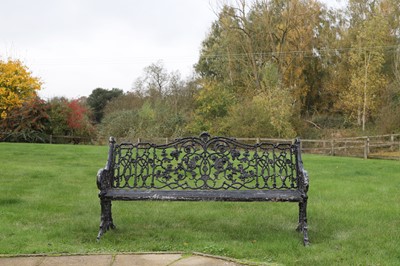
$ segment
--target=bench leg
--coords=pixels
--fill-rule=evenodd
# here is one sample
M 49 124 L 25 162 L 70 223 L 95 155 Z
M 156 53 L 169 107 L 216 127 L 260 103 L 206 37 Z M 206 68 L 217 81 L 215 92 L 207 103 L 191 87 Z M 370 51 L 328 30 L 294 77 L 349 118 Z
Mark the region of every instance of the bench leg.
M 102 235 L 111 228 L 111 229 L 115 229 L 116 228 L 113 222 L 111 208 L 112 205 L 111 200 L 106 200 L 102 199 L 100 200 L 101 208 L 101 218 L 99 232 L 97 238 L 98 242 L 99 241 Z
M 307 198 L 306 198 L 303 200 L 304 201 L 299 203 L 299 222 L 298 226 L 296 230 L 300 232 L 303 232 L 303 242 L 305 246 L 309 245 L 308 231 L 307 218 Z

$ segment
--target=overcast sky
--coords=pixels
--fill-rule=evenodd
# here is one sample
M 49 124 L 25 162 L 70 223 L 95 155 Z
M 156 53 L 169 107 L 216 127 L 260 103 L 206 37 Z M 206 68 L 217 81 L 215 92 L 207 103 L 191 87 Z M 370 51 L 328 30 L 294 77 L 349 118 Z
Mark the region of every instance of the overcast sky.
M 33 75 L 41 78 L 43 85 L 39 95 L 45 99 L 57 96 L 72 98 L 89 95 L 94 89 L 99 87 L 107 89 L 118 88 L 126 91 L 130 90 L 134 81 L 142 75 L 143 68 L 162 59 L 168 71 L 178 70 L 184 79 L 190 75 L 198 58 L 201 45 L 216 17 L 215 13 L 217 0 L 33 0 L 0 0 L 0 59 L 4 60 L 8 58 L 19 59 L 32 71 Z M 333 2 L 336 0 L 325 0 Z

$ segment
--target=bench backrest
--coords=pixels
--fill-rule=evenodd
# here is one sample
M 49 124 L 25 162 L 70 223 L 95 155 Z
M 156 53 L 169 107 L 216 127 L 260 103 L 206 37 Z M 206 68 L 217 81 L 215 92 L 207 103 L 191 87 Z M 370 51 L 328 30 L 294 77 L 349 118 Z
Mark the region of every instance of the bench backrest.
M 112 175 L 111 185 L 115 188 L 145 189 L 199 189 L 203 190 L 212 189 L 296 189 L 303 186 L 301 175 L 301 161 L 299 140 L 285 144 L 262 143 L 248 144 L 237 141 L 233 138 L 217 137 L 212 137 L 206 132 L 197 137 L 191 137 L 181 138 L 167 144 L 139 143 L 123 143 L 117 144 L 114 139 L 110 137 L 110 149 L 107 167 Z

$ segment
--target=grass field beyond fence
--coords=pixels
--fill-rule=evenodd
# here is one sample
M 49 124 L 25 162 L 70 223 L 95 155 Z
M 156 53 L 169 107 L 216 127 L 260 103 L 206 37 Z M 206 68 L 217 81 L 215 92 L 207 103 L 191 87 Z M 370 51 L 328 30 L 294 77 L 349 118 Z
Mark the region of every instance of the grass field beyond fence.
M 95 180 L 97 170 L 105 165 L 108 147 L 99 146 L 0 143 L 0 253 L 5 255 L 26 254 L 97 253 L 167 251 L 200 252 L 231 257 L 241 261 L 259 264 L 306 265 L 400 265 L 400 161 L 392 161 L 308 155 L 304 156 L 304 165 L 310 176 L 309 207 L 308 212 L 311 247 L 302 246 L 302 235 L 295 231 L 298 212 L 297 203 L 170 202 L 114 202 L 113 207 L 114 220 L 118 229 L 106 233 L 100 242 L 95 242 L 99 224 L 100 209 Z

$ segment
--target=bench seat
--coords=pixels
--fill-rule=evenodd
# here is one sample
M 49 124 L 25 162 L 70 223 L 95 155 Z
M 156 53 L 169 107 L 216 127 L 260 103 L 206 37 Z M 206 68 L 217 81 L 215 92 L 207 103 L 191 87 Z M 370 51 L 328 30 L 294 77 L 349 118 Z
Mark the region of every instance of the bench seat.
M 102 197 L 106 199 L 115 200 L 152 200 L 175 201 L 239 201 L 249 202 L 253 201 L 294 202 L 302 202 L 303 200 L 302 193 L 298 190 L 223 190 L 225 191 L 217 190 L 149 190 L 127 189 L 109 189 Z

